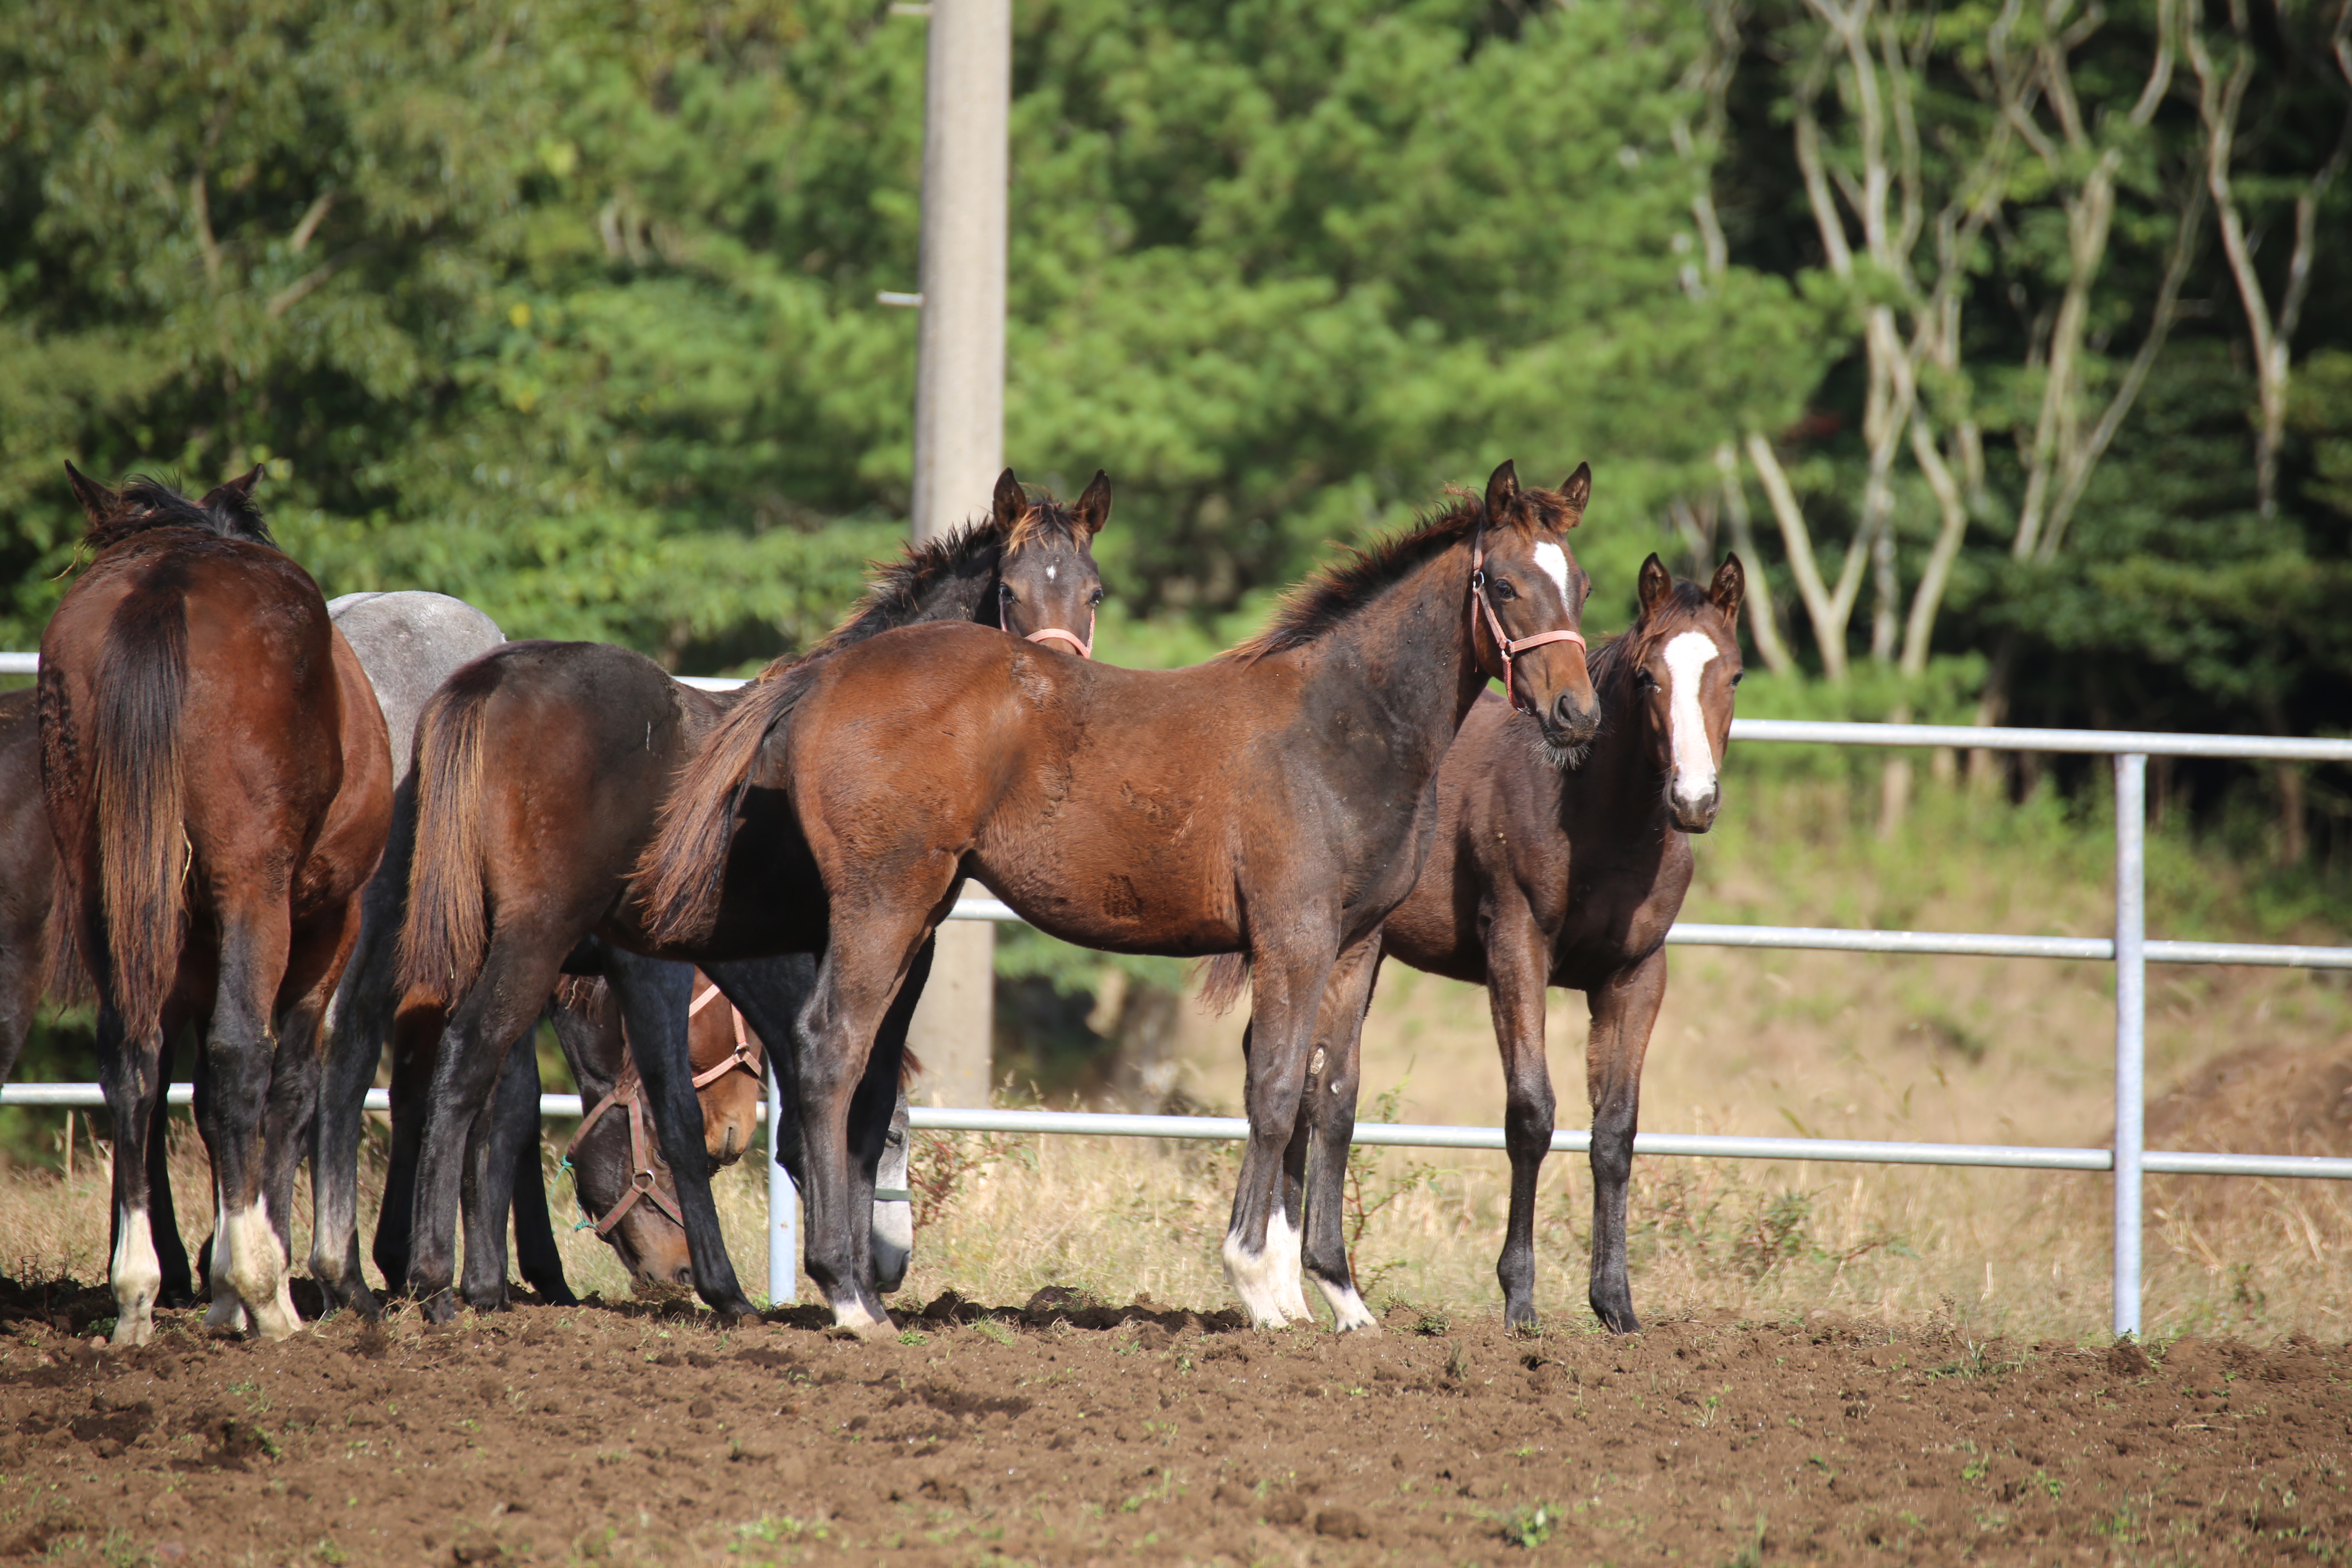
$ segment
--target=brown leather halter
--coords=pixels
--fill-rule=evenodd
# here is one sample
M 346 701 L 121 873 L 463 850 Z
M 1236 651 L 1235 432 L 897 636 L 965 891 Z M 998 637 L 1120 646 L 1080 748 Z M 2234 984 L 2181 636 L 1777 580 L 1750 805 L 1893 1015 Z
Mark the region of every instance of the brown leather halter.
M 1590 655 L 1586 639 L 1575 629 L 1558 629 L 1538 633 L 1515 641 L 1507 636 L 1486 594 L 1482 530 L 1474 542 L 1474 557 L 1470 590 L 1473 601 L 1483 612 L 1504 664 L 1507 703 L 1516 710 L 1531 713 L 1531 710 L 1517 710 L 1513 677 L 1515 657 L 1521 652 L 1544 645 L 1558 642 L 1572 642 Z
M 1048 627 L 1028 634 L 1024 639 L 1040 644 L 1055 641 L 1066 642 L 1081 658 L 1090 659 L 1094 618 L 1090 613 L 1089 632 L 1083 641 L 1074 633 L 1059 627 Z
M 657 1172 L 667 1169 L 656 1141 L 647 1137 L 642 1098 L 642 1083 L 633 1053 L 625 1053 L 613 1089 L 587 1113 L 567 1146 L 562 1163 L 568 1168 L 580 1144 L 603 1115 L 617 1105 L 625 1108 L 628 1120 L 632 1176 L 629 1190 L 601 1219 L 583 1220 L 579 1229 L 593 1226 L 600 1238 L 607 1237 L 636 1202 L 646 1198 L 682 1230 L 686 1225 L 677 1203 L 658 1191 Z M 692 1078 L 691 1085 L 697 1091 L 739 1068 L 764 1085 L 763 1054 L 740 1010 L 730 1006 L 736 1035 L 736 1047 L 727 1058 Z M 689 1005 L 688 1016 L 689 1021 L 721 993 L 714 983 Z

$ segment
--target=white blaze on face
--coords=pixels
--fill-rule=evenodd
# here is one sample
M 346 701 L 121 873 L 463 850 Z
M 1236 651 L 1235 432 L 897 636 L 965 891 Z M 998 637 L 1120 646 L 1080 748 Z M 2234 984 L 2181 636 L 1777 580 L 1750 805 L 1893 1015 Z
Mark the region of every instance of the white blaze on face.
M 1559 591 L 1563 607 L 1572 613 L 1575 607 L 1570 598 L 1568 561 L 1566 553 L 1560 545 L 1548 541 L 1535 544 L 1532 553 L 1537 563 L 1554 583 Z
M 1046 568 L 1046 575 L 1049 582 L 1055 580 L 1058 569 L 1056 564 L 1049 563 Z
M 1719 655 L 1715 640 L 1702 632 L 1686 631 L 1670 640 L 1663 652 L 1669 677 L 1672 774 L 1670 791 L 1675 803 L 1697 807 L 1714 793 L 1717 778 L 1717 763 L 1706 731 L 1700 700 L 1705 668 Z

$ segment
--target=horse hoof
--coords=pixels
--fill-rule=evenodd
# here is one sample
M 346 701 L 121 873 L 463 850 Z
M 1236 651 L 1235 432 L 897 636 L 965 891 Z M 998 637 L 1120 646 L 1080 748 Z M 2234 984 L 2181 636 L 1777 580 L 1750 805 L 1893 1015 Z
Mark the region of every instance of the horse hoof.
M 445 1289 L 423 1294 L 421 1305 L 421 1313 L 425 1321 L 436 1324 L 446 1324 L 455 1321 L 457 1314 L 457 1304 L 452 1293 Z

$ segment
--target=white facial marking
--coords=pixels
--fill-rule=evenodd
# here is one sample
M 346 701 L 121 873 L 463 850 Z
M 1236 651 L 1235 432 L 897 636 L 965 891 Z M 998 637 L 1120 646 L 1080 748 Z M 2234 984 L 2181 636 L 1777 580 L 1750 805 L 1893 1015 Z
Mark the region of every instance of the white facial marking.
M 1049 563 L 1046 568 L 1046 575 L 1050 583 L 1056 578 L 1058 569 L 1056 564 Z
M 1687 631 L 1670 640 L 1664 651 L 1670 684 L 1671 795 L 1678 804 L 1696 806 L 1705 801 L 1716 787 L 1717 767 L 1699 701 L 1705 668 L 1719 655 L 1715 640 L 1702 632 Z
M 1532 553 L 1538 564 L 1555 584 L 1560 594 L 1563 605 L 1572 610 L 1574 606 L 1570 598 L 1567 554 L 1560 545 L 1548 541 L 1534 545 Z

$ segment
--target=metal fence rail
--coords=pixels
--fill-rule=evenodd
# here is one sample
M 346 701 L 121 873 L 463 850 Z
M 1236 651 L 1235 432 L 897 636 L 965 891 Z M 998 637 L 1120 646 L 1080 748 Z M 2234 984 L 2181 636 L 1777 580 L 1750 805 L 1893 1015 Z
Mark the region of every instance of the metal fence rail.
M 2145 972 L 2147 963 L 2217 963 L 2352 970 L 2352 948 L 2147 939 L 2145 929 L 2145 769 L 2149 755 L 2352 763 L 2352 740 L 1735 719 L 1731 737 L 1739 742 L 2033 752 L 2113 756 L 2116 774 L 2116 917 L 2112 936 L 1906 931 L 1679 922 L 1667 934 L 1669 944 L 2101 962 L 2116 965 L 2114 1150 L 1654 1133 L 1638 1134 L 1635 1152 L 1656 1155 L 2113 1172 L 2114 1256 L 2113 1330 L 2121 1336 L 2141 1329 L 2143 1176 L 2153 1173 L 2352 1180 L 2352 1159 L 2145 1150 Z M 1237 1118 L 1134 1116 L 1008 1110 L 917 1108 L 912 1123 L 919 1129 L 1230 1140 L 1246 1136 L 1246 1121 Z M 780 1166 L 769 1162 L 769 1294 L 776 1300 L 792 1296 L 797 1196 Z M 1502 1129 L 1363 1123 L 1354 1135 L 1363 1144 L 1501 1150 Z M 16 1085 L 0 1091 L 0 1105 L 100 1105 L 96 1085 Z M 950 918 L 1018 921 L 1013 909 L 986 895 L 964 896 Z M 1570 1130 L 1554 1134 L 1554 1152 L 1588 1151 L 1590 1132 Z M 578 1097 L 546 1096 L 543 1116 L 579 1116 Z M 35 656 L 0 653 L 0 674 L 33 672 Z M 732 678 L 683 678 L 702 689 L 730 689 L 743 683 Z M 779 1088 L 770 1078 L 768 1115 L 773 1119 Z M 173 1086 L 173 1103 L 184 1103 L 185 1086 Z

